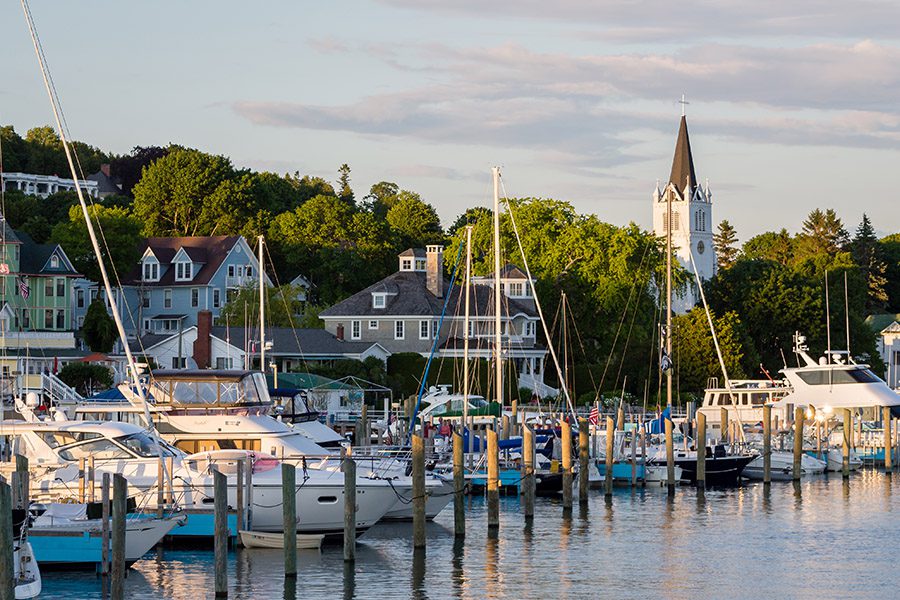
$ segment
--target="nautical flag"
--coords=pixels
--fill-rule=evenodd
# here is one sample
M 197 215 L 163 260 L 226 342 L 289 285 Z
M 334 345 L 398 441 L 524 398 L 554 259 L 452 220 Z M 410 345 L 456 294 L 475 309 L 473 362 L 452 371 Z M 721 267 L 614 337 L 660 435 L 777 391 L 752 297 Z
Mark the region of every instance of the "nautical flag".
M 30 293 L 30 288 L 27 284 L 25 280 L 20 278 L 18 283 L 20 294 L 24 300 L 28 300 Z
M 595 405 L 591 410 L 589 416 L 589 422 L 596 426 L 599 424 L 600 416 L 599 408 Z
M 663 372 L 670 370 L 673 366 L 672 360 L 665 351 L 666 350 L 661 350 L 660 357 L 660 370 Z

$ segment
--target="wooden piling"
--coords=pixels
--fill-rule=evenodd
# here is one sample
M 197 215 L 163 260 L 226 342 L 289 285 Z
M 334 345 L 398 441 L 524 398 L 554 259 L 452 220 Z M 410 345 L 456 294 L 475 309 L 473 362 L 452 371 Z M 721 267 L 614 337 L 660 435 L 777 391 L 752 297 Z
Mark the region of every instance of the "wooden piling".
M 370 444 L 370 440 L 367 434 L 368 430 L 368 423 L 367 406 L 364 401 L 361 407 L 361 416 L 358 424 L 357 441 L 357 446 L 368 447 Z
M 345 562 L 351 562 L 355 561 L 356 540 L 356 480 L 357 466 L 355 461 L 349 455 L 342 460 L 342 468 L 344 479 L 344 521 L 343 554 Z
M 464 457 L 463 439 L 459 429 L 452 434 L 453 444 L 453 472 L 454 494 L 453 502 L 454 506 L 454 534 L 457 538 L 461 538 L 465 536 L 465 519 L 464 492 L 465 488 Z
M 81 504 L 85 504 L 86 497 L 85 493 L 86 489 L 85 485 L 86 481 L 86 458 L 82 456 L 79 460 L 78 485 L 78 497 Z
M 720 414 L 721 438 L 722 443 L 728 443 L 729 421 L 728 409 L 725 407 L 720 407 Z
M 424 440 L 422 436 L 414 435 L 412 439 L 412 485 L 413 507 L 413 548 L 425 548 L 426 544 L 425 485 L 425 461 Z
M 886 471 L 892 471 L 893 447 L 891 433 L 892 419 L 890 407 L 883 407 L 883 420 L 884 442 L 884 465 Z
M 13 529 L 12 518 L 13 503 L 11 486 L 4 481 L 0 483 L 0 596 L 4 600 L 15 600 L 14 554 L 15 536 Z
M 605 487 L 605 496 L 609 497 L 612 496 L 614 479 L 613 475 L 614 461 L 615 435 L 616 431 L 615 424 L 611 416 L 606 418 L 606 440 L 605 473 L 604 481 Z
M 30 490 L 29 461 L 27 457 L 20 454 L 15 455 L 16 470 L 14 474 L 13 487 L 13 507 L 27 510 L 30 504 Z
M 519 429 L 518 408 L 518 400 L 513 398 L 511 405 L 511 432 L 512 436 L 516 436 L 520 435 Z
M 88 485 L 88 502 L 95 503 L 95 459 L 93 455 L 91 455 L 88 460 L 88 479 L 87 477 Z
M 842 460 L 842 474 L 843 478 L 849 478 L 850 468 L 850 450 L 852 426 L 852 416 L 849 409 L 843 409 L 843 429 Z
M 523 424 L 523 480 L 522 485 L 524 500 L 524 516 L 526 523 L 530 522 L 534 517 L 535 485 L 535 455 L 534 430 L 530 425 Z
M 292 464 L 282 463 L 282 478 L 283 540 L 284 576 L 294 578 L 297 574 L 297 561 L 296 534 L 297 530 L 296 499 L 296 467 Z
M 125 552 L 127 497 L 127 481 L 122 475 L 113 474 L 113 496 L 111 538 L 111 570 L 110 593 L 112 600 L 124 600 L 124 582 L 126 567 Z
M 110 568 L 110 529 L 111 525 L 110 520 L 110 473 L 103 472 L 101 480 L 101 500 L 102 504 L 101 511 L 101 516 L 102 520 L 101 527 L 101 561 L 100 572 L 101 576 L 108 576 Z
M 640 422 L 640 435 L 641 445 L 642 459 L 645 469 L 646 474 L 646 466 L 648 461 L 647 456 L 647 450 L 646 439 L 647 433 L 644 427 L 643 417 Z M 646 477 L 642 479 L 642 487 L 646 486 Z
M 706 440 L 707 434 L 707 427 L 706 414 L 701 411 L 697 411 L 697 437 L 695 442 L 697 447 L 697 461 L 696 484 L 699 489 L 705 489 L 706 479 L 706 452 L 707 444 Z
M 246 506 L 245 499 L 244 477 L 245 471 L 245 459 L 238 459 L 236 463 L 236 518 L 238 531 L 247 529 L 245 520 L 246 518 L 245 510 Z M 237 537 L 237 542 L 240 543 L 240 533 Z
M 493 533 L 489 530 L 494 530 L 494 535 L 499 527 L 499 461 L 498 438 L 496 431 L 490 428 L 487 432 L 487 492 L 488 514 L 488 522 L 489 536 Z
M 764 478 L 763 480 L 765 485 L 770 485 L 771 481 L 771 432 L 771 405 L 765 404 L 763 407 L 763 449 L 764 471 Z
M 801 470 L 803 442 L 804 418 L 804 408 L 796 407 L 794 415 L 794 434 L 793 457 L 793 478 L 795 481 L 801 479 Z
M 615 431 L 624 431 L 625 423 L 625 414 L 624 407 L 620 405 L 617 411 L 617 417 L 615 425 Z
M 228 533 L 227 519 L 228 515 L 227 492 L 227 479 L 225 474 L 213 469 L 214 509 L 214 589 L 216 597 L 227 597 L 227 555 Z
M 631 481 L 630 483 L 632 487 L 636 486 L 637 480 L 637 459 L 636 455 L 637 449 L 637 438 L 636 431 L 632 429 L 630 438 L 631 456 L 630 455 L 631 477 Z
M 589 476 L 590 472 L 589 461 L 589 442 L 588 421 L 583 418 L 579 418 L 579 433 L 578 437 L 579 443 L 579 483 L 578 487 L 579 493 L 579 503 L 583 505 L 588 503 Z
M 675 474 L 674 453 L 673 430 L 673 423 L 670 417 L 665 420 L 665 439 L 666 451 L 667 473 L 667 487 L 669 496 L 675 495 Z
M 562 498 L 563 510 L 570 510 L 572 507 L 572 487 L 573 481 L 572 448 L 572 441 L 571 426 L 566 420 L 561 420 L 561 441 L 562 475 L 563 483 Z

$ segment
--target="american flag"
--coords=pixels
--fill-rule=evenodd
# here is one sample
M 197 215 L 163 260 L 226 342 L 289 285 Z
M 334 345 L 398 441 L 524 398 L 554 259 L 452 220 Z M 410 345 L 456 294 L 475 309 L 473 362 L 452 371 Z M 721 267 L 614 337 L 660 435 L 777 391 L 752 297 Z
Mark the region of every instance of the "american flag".
M 19 279 L 18 285 L 20 293 L 23 299 L 27 300 L 30 294 L 30 288 L 24 279 Z
M 600 416 L 600 412 L 598 406 L 593 406 L 589 414 L 589 422 L 595 426 L 599 424 Z

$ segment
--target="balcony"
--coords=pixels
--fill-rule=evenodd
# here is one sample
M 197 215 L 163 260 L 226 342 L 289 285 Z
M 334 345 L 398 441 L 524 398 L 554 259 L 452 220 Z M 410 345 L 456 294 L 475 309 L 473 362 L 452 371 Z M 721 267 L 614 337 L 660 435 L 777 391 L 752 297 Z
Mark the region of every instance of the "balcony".
M 258 285 L 258 279 L 253 276 L 241 275 L 243 276 L 226 276 L 225 285 L 227 289 L 233 289 L 246 287 L 250 285 Z

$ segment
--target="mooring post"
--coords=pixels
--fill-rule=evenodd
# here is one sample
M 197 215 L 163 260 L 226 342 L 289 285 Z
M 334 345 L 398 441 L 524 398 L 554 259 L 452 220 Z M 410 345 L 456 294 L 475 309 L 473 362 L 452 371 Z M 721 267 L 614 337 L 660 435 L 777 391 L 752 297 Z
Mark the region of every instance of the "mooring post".
M 12 516 L 13 505 L 12 498 L 12 488 L 3 480 L 0 484 L 0 594 L 4 600 L 15 600 L 14 554 L 15 536 L 13 531 Z
M 617 411 L 617 417 L 615 425 L 615 431 L 624 431 L 625 423 L 625 414 L 624 407 L 620 404 Z
M 468 433 L 468 445 L 467 449 L 468 461 L 468 466 L 471 470 L 473 463 L 474 457 L 475 439 L 474 416 L 469 416 L 467 425 Z M 484 448 L 479 449 L 483 452 Z
M 647 458 L 647 454 L 646 437 L 647 433 L 644 427 L 643 417 L 641 418 L 640 425 L 640 438 L 641 442 L 642 462 L 644 466 L 645 472 L 645 477 L 643 478 L 641 483 L 642 487 L 646 486 L 646 467 L 648 462 Z
M 673 423 L 671 418 L 665 418 L 665 440 L 666 452 L 667 474 L 667 488 L 669 496 L 674 496 L 675 492 L 675 473 L 674 452 L 673 429 Z
M 511 403 L 511 431 L 512 436 L 519 436 L 519 431 L 518 427 L 519 423 L 518 414 L 518 399 L 513 399 Z
M 891 433 L 892 419 L 890 407 L 883 407 L 883 420 L 884 442 L 884 465 L 886 471 L 892 471 L 892 459 L 893 447 Z
M 763 407 L 763 439 L 764 481 L 764 485 L 770 485 L 771 481 L 771 436 L 772 432 L 771 427 L 771 405 L 766 403 Z
M 244 483 L 245 463 L 245 459 L 241 458 L 236 461 L 236 521 L 238 533 L 236 542 L 240 544 L 240 531 L 247 529 L 246 524 Z
M 572 450 L 572 442 L 571 425 L 565 420 L 561 420 L 561 456 L 562 460 L 563 498 L 562 502 L 564 511 L 571 510 L 573 501 L 572 497 L 573 477 Z
M 413 548 L 425 548 L 426 544 L 425 485 L 425 463 L 424 440 L 422 436 L 414 435 L 412 439 L 412 484 L 413 506 Z
M 579 503 L 583 505 L 588 503 L 589 475 L 589 444 L 588 421 L 581 417 L 578 422 L 579 458 L 579 483 L 578 487 L 579 491 Z
M 283 525 L 283 544 L 284 576 L 294 578 L 297 574 L 297 544 L 296 539 L 297 525 L 296 502 L 296 468 L 294 464 L 282 463 L 282 491 Z
M 127 481 L 121 474 L 113 474 L 113 497 L 111 539 L 111 570 L 110 595 L 113 600 L 124 600 L 124 582 L 126 567 L 125 552 L 126 530 L 127 492 Z
M 13 499 L 13 507 L 27 510 L 30 504 L 30 490 L 29 461 L 27 457 L 20 454 L 15 455 L 16 470 L 14 474 Z
M 101 527 L 101 559 L 100 574 L 105 577 L 109 575 L 110 563 L 110 473 L 103 472 L 101 480 L 101 500 L 102 504 L 101 511 L 101 516 L 102 520 Z
M 92 503 L 95 502 L 95 460 L 94 455 L 90 455 L 88 462 L 88 502 Z
M 227 476 L 213 468 L 214 506 L 214 559 L 215 597 L 227 597 L 227 565 L 228 531 Z
M 355 561 L 356 541 L 356 478 L 357 466 L 355 461 L 348 455 L 342 461 L 342 468 L 344 480 L 344 521 L 343 554 L 345 563 Z
M 454 493 L 453 504 L 454 502 L 454 534 L 457 538 L 461 538 L 465 536 L 465 517 L 464 494 L 465 486 L 464 457 L 463 438 L 458 428 L 453 434 L 453 471 Z
M 614 420 L 610 417 L 606 417 L 606 440 L 605 473 L 604 479 L 605 489 L 605 496 L 608 497 L 612 496 L 614 479 L 613 473 L 614 463 L 615 435 L 617 430 Z
M 86 458 L 82 456 L 79 460 L 78 487 L 78 496 L 80 504 L 84 504 L 86 499 L 86 485 L 85 487 L 87 473 L 86 462 Z
M 497 432 L 490 428 L 487 432 L 487 451 L 488 455 L 487 468 L 487 491 L 488 513 L 488 529 L 490 530 L 499 528 L 499 460 L 498 439 Z
M 725 407 L 721 407 L 720 412 L 721 442 L 727 444 L 729 441 L 729 420 L 728 409 Z
M 630 446 L 631 454 L 630 458 L 631 474 L 631 487 L 635 487 L 637 482 L 637 435 L 636 430 L 632 429 L 630 437 Z
M 707 443 L 706 439 L 707 433 L 707 427 L 706 414 L 701 411 L 697 411 L 697 437 L 696 441 L 697 451 L 697 464 L 696 484 L 699 490 L 705 490 L 706 480 L 706 453 Z
M 534 431 L 532 427 L 523 423 L 523 475 L 524 515 L 526 523 L 532 521 L 534 517 L 535 487 L 535 454 Z
M 804 408 L 796 407 L 794 415 L 794 434 L 793 457 L 793 480 L 799 480 L 801 476 L 802 455 L 804 423 Z
M 852 416 L 849 409 L 843 409 L 843 433 L 842 456 L 842 474 L 843 478 L 849 478 L 850 468 L 850 448 L 851 442 L 850 438 L 852 431 Z
M 364 401 L 361 407 L 361 413 L 357 431 L 357 446 L 368 447 L 370 443 L 370 440 L 367 435 L 368 429 L 368 423 L 367 406 Z

